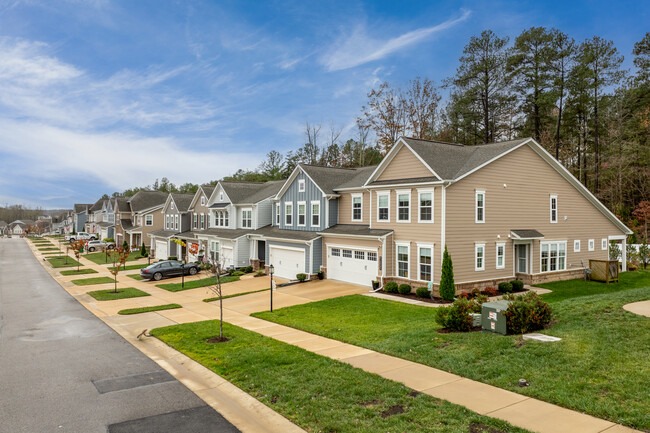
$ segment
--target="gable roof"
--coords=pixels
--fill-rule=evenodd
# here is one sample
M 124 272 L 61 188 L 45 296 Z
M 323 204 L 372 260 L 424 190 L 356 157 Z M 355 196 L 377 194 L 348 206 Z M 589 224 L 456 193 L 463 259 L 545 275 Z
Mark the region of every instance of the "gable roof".
M 275 196 L 282 186 L 283 186 L 284 182 L 283 180 L 278 180 L 276 181 L 269 181 L 265 183 L 263 187 L 259 189 L 254 193 L 245 199 L 245 204 L 253 204 L 268 198 Z
M 189 207 L 193 200 L 195 194 L 171 193 L 170 192 L 168 201 L 170 199 L 174 201 L 176 207 L 179 212 L 184 213 L 188 211 Z
M 93 205 L 92 204 L 88 210 L 90 212 L 102 211 L 100 210 L 102 209 L 104 200 L 103 199 L 98 199 Z
M 75 213 L 79 213 L 84 212 L 88 210 L 88 208 L 92 206 L 92 204 L 74 204 L 73 208 Z
M 281 179 L 280 181 L 256 182 L 240 182 L 220 181 L 219 183 L 223 189 L 232 204 L 253 204 L 273 196 L 278 192 L 284 183 Z
M 155 207 L 164 205 L 167 199 L 168 194 L 160 191 L 142 190 L 131 197 L 128 201 L 133 212 L 137 212 Z
M 317 186 L 326 194 L 335 194 L 334 188 L 340 185 L 348 182 L 358 175 L 357 169 L 351 168 L 343 168 L 320 166 L 304 164 L 300 164 L 298 165 Z
M 353 177 L 344 182 L 339 184 L 334 190 L 339 190 L 363 187 L 369 177 L 370 177 L 377 167 L 375 164 L 374 166 L 360 167 L 354 169 L 356 173 Z
M 119 196 L 115 198 L 115 210 L 119 212 L 130 212 L 130 208 L 128 200 L 128 198 L 124 197 L 119 197 Z

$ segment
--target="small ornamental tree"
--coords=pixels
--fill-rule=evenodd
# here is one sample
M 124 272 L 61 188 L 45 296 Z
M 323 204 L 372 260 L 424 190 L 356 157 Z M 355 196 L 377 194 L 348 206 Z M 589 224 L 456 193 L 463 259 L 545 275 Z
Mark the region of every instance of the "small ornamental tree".
M 71 243 L 69 246 L 72 250 L 78 263 L 77 272 L 79 272 L 80 262 L 79 262 L 81 255 L 82 252 L 85 245 L 85 241 L 81 239 L 80 239 Z
M 144 242 L 143 241 L 140 253 L 142 257 L 146 257 L 147 256 L 147 252 L 146 247 Z
M 129 245 L 125 239 L 122 246 L 122 248 L 127 250 L 129 249 Z
M 616 241 L 612 241 L 610 242 L 609 253 L 609 259 L 612 260 L 618 260 L 621 256 L 621 250 L 618 243 Z
M 209 269 L 215 281 L 215 284 L 208 287 L 209 290 L 219 299 L 220 307 L 220 333 L 218 339 L 215 339 L 216 342 L 223 342 L 229 340 L 223 336 L 223 302 L 222 287 L 220 278 L 222 270 L 222 265 L 217 261 L 211 260 L 207 263 L 209 264 Z
M 441 298 L 447 300 L 452 301 L 455 296 L 455 289 L 453 271 L 453 266 L 451 257 L 448 252 L 446 245 L 443 255 L 442 268 L 441 272 L 440 287 L 439 289 Z
M 130 252 L 128 248 L 118 247 L 113 249 L 110 254 L 113 265 L 110 271 L 114 278 L 114 293 L 118 293 L 117 290 L 117 277 L 119 273 L 121 267 L 124 266 L 129 256 Z

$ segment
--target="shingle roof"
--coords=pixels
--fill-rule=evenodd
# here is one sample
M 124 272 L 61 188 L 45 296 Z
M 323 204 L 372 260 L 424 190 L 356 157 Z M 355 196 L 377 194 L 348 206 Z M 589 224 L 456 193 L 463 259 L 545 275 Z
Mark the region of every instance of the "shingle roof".
M 159 229 L 151 232 L 149 234 L 150 237 L 157 237 L 170 238 L 174 236 L 179 232 L 172 230 Z
M 225 229 L 211 228 L 206 230 L 198 231 L 194 231 L 195 236 L 207 235 L 227 239 L 235 239 L 245 235 L 254 232 L 249 229 Z
M 94 203 L 94 204 L 90 206 L 89 211 L 90 212 L 98 211 L 102 209 L 103 204 L 105 200 L 101 199 L 100 199 Z
M 377 166 L 372 166 L 360 167 L 355 169 L 356 174 L 350 179 L 345 182 L 339 184 L 334 190 L 343 189 L 361 187 L 365 184 L 368 179 L 372 174 Z
M 327 235 L 340 235 L 357 236 L 378 237 L 383 236 L 389 234 L 393 232 L 393 230 L 377 229 L 372 229 L 366 225 L 342 224 L 338 224 L 321 232 L 322 234 Z
M 111 227 L 115 225 L 113 223 L 101 221 L 102 222 L 97 222 L 96 224 L 101 227 Z
M 8 225 L 7 224 L 5 221 L 0 221 L 0 227 L 4 227 Z
M 253 204 L 268 198 L 276 195 L 277 193 L 282 187 L 285 182 L 284 180 L 280 180 L 276 181 L 269 181 L 263 184 L 263 187 L 258 189 L 255 193 L 245 198 L 242 202 L 242 204 Z
M 180 212 L 187 212 L 192 201 L 195 195 L 193 194 L 170 193 L 173 199 L 176 206 Z
M 261 182 L 239 182 L 221 181 L 220 183 L 227 195 L 230 199 L 232 204 L 250 203 L 247 198 L 253 195 L 265 186 L 265 184 Z
M 443 180 L 452 180 L 458 178 L 490 160 L 530 139 L 526 138 L 495 143 L 472 146 L 411 138 L 407 137 L 401 137 L 435 172 Z
M 215 188 L 215 186 L 209 185 L 205 184 L 207 185 L 201 185 L 201 188 L 204 192 L 208 199 L 210 197 Z
M 124 197 L 118 197 L 115 199 L 116 203 L 117 211 L 120 212 L 130 212 L 130 208 L 128 200 L 128 198 Z
M 521 239 L 533 239 L 544 238 L 544 235 L 538 231 L 534 229 L 515 229 L 510 231 L 512 232 L 512 233 L 516 238 Z
M 157 206 L 165 204 L 168 194 L 158 191 L 142 190 L 138 192 L 128 200 L 130 205 L 133 212 L 137 212 Z
M 80 213 L 86 211 L 90 206 L 91 208 L 92 204 L 74 204 L 74 212 L 76 213 Z
M 132 223 L 131 219 L 121 219 L 120 221 L 121 225 L 124 230 L 130 230 L 134 227 Z
M 314 239 L 321 237 L 317 232 L 313 231 L 287 230 L 280 229 L 276 226 L 268 225 L 254 231 L 250 232 L 251 235 L 259 235 L 271 238 L 276 238 L 289 240 L 302 241 L 306 241 Z
M 322 189 L 325 194 L 335 194 L 334 189 L 340 185 L 345 184 L 351 181 L 359 174 L 356 169 L 348 168 L 340 168 L 302 164 L 298 164 L 306 174 Z

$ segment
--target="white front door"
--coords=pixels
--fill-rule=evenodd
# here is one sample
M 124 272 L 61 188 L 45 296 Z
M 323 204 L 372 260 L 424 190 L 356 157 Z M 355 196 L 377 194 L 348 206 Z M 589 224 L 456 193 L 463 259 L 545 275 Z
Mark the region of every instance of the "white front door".
M 168 241 L 166 241 L 156 240 L 155 249 L 155 255 L 156 259 L 161 260 L 167 260 L 168 256 Z
M 378 269 L 377 255 L 376 251 L 359 250 L 354 248 L 328 247 L 327 270 L 327 275 L 328 279 L 338 280 L 365 286 L 371 286 L 373 280 L 377 277 Z
M 271 246 L 269 249 L 269 264 L 274 266 L 274 275 L 283 278 L 294 280 L 299 273 L 307 273 L 305 270 L 305 251 L 301 249 L 287 249 L 280 247 L 275 247 Z

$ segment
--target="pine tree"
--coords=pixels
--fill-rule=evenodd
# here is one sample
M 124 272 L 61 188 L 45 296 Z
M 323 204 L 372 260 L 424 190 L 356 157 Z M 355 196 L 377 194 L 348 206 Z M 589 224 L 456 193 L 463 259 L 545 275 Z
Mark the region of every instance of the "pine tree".
M 141 251 L 140 253 L 142 257 L 144 257 L 148 254 L 147 253 L 146 247 L 144 241 L 142 244 Z
M 446 245 L 443 256 L 441 276 L 440 285 L 439 289 L 441 298 L 447 300 L 452 301 L 455 296 L 455 289 L 453 271 L 453 266 L 451 257 L 448 252 Z

